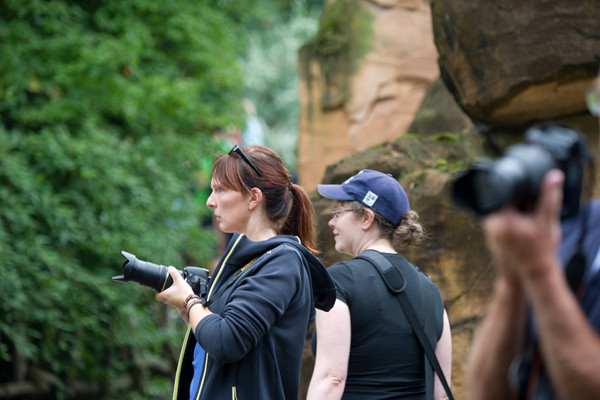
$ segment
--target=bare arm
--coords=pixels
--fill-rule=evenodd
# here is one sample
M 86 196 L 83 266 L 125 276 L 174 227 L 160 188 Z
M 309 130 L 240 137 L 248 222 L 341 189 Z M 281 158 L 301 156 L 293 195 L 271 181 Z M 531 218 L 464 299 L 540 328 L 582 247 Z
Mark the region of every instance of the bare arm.
M 500 263 L 507 273 L 518 281 L 528 302 L 531 306 L 538 328 L 542 351 L 553 385 L 563 399 L 570 400 L 582 400 L 596 398 L 600 392 L 600 341 L 597 334 L 589 324 L 576 299 L 568 287 L 557 253 L 561 237 L 559 216 L 562 203 L 562 184 L 564 177 L 560 171 L 554 170 L 546 174 L 540 194 L 540 199 L 534 212 L 525 214 L 509 208 L 487 218 L 484 223 L 490 247 L 497 259 L 504 258 Z M 485 331 L 493 335 L 493 329 L 501 329 L 500 322 L 494 323 L 490 320 L 491 327 Z
M 344 391 L 347 374 L 348 363 L 350 350 L 351 328 L 349 307 L 343 302 L 337 299 L 333 308 L 328 312 L 317 310 L 316 322 L 317 336 L 317 351 L 314 370 L 307 393 L 307 400 L 325 400 L 340 399 Z
M 443 329 L 442 334 L 436 346 L 435 353 L 447 382 L 450 386 L 451 378 L 452 352 L 452 343 L 450 326 L 446 310 L 444 310 L 443 321 Z M 436 400 L 442 400 L 446 398 L 447 394 L 440 380 L 436 375 L 434 386 L 434 396 Z
M 563 272 L 558 266 L 560 262 L 556 261 L 556 266 L 545 274 L 528 280 L 524 284 L 540 331 L 539 336 L 543 354 L 552 380 L 556 389 L 565 400 L 578 400 L 597 399 L 600 392 L 600 341 L 598 335 L 589 324 L 581 309 L 579 304 L 567 285 Z
M 496 400 L 509 398 L 510 390 L 508 370 L 517 351 L 518 343 L 517 338 L 521 337 L 524 327 L 524 306 L 520 289 L 502 276 L 496 283 L 495 293 L 471 349 L 467 372 L 467 378 L 470 390 L 469 394 L 471 399 L 483 399 Z

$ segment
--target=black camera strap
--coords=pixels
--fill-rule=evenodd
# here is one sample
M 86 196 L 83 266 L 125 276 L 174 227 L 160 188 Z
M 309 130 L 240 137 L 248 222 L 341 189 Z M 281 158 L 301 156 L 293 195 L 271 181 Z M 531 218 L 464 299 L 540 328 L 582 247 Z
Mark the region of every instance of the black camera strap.
M 581 284 L 586 268 L 586 259 L 584 245 L 584 241 L 587 237 L 587 229 L 589 221 L 588 216 L 591 205 L 589 204 L 582 205 L 580 215 L 577 217 L 581 219 L 582 226 L 576 249 L 566 266 L 565 271 L 565 276 L 570 287 L 574 294 L 577 296 L 580 291 Z
M 364 259 L 373 265 L 379 273 L 390 290 L 394 293 L 425 353 L 427 359 L 440 380 L 450 400 L 454 400 L 451 390 L 440 365 L 430 340 L 431 334 L 436 330 L 433 321 L 433 298 L 430 291 L 435 289 L 431 280 L 424 276 L 426 279 L 422 279 L 424 291 L 425 311 L 424 317 L 425 329 L 421 324 L 415 311 L 405 291 L 407 285 L 407 281 L 400 270 L 392 265 L 381 253 L 373 250 L 368 250 L 361 253 L 357 258 Z M 427 398 L 433 398 L 434 377 L 430 368 L 426 368 L 426 383 L 428 395 Z M 431 333 L 427 336 L 426 330 Z

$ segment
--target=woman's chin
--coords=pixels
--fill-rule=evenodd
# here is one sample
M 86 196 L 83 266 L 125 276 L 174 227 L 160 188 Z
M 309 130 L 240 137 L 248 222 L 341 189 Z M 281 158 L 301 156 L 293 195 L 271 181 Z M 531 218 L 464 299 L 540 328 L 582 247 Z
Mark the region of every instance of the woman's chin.
M 218 226 L 219 230 L 224 233 L 232 233 L 230 229 L 224 224 L 221 221 Z

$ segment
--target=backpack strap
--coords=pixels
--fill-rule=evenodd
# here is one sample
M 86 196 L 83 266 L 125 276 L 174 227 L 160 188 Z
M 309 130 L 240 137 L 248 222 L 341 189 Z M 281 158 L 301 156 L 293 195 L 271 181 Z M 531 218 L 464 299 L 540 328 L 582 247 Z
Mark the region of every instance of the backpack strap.
M 435 309 L 434 298 L 437 290 L 432 280 L 430 278 L 423 276 L 424 279 L 420 279 L 423 283 L 424 309 L 425 313 L 424 320 L 424 332 L 429 343 L 434 350 L 437 343 L 435 342 L 436 334 L 436 330 L 434 316 L 435 318 Z M 426 378 L 427 382 L 434 382 L 433 368 L 426 368 Z M 427 399 L 434 399 L 434 384 L 430 384 L 428 387 Z M 444 383 L 445 379 L 442 372 L 440 381 Z M 446 393 L 449 393 L 450 388 L 448 388 Z M 452 399 L 452 396 L 449 394 L 449 398 Z M 434 356 L 435 358 L 435 352 L 433 352 Z M 435 361 L 437 362 L 437 356 Z
M 435 351 L 432 345 L 432 339 L 436 334 L 431 335 L 431 330 L 435 329 L 433 321 L 433 303 L 431 294 L 432 282 L 424 283 L 424 298 L 426 310 L 424 317 L 426 327 L 430 333 L 429 337 L 420 322 L 416 313 L 408 297 L 404 294 L 407 284 L 407 282 L 400 270 L 392 265 L 381 253 L 373 250 L 366 250 L 356 257 L 367 261 L 375 267 L 388 287 L 396 296 L 409 322 L 425 353 L 426 357 L 438 376 L 450 400 L 454 399 L 447 381 L 435 354 Z M 433 398 L 433 389 L 434 383 L 433 374 L 430 368 L 426 368 L 426 376 L 427 398 Z M 431 281 L 425 275 L 421 281 Z

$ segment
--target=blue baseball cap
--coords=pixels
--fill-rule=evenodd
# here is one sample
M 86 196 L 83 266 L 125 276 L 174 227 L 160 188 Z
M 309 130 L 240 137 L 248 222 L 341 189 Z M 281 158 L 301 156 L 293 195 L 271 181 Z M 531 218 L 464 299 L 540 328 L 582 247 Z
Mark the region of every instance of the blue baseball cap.
M 323 197 L 335 200 L 350 201 L 354 200 L 359 202 L 380 214 L 395 226 L 398 226 L 403 216 L 410 208 L 409 200 L 403 188 L 399 183 L 392 175 L 368 169 L 363 169 L 357 174 L 349 178 L 343 184 L 321 184 L 317 185 L 317 190 Z

